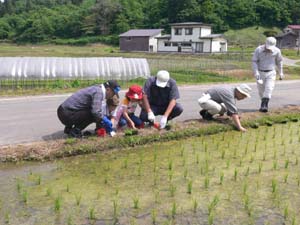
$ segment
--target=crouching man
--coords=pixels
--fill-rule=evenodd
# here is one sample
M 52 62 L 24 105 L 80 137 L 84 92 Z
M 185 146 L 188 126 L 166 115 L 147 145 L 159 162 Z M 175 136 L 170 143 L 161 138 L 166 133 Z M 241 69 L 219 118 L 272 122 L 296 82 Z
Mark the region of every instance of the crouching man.
M 96 85 L 82 89 L 78 91 L 69 97 L 58 107 L 57 112 L 58 117 L 61 122 L 65 127 L 63 132 L 67 134 L 71 137 L 78 138 L 82 138 L 82 131 L 89 125 L 96 122 L 96 129 L 100 128 L 100 124 L 110 124 L 110 122 L 104 115 L 102 108 L 102 102 L 113 97 L 114 95 L 118 95 L 119 90 L 120 92 L 120 87 L 116 80 L 110 80 L 100 85 Z
M 199 112 L 203 119 L 208 120 L 212 120 L 214 116 L 218 114 L 221 116 L 225 113 L 229 116 L 231 116 L 235 126 L 240 131 L 244 132 L 247 130 L 241 125 L 239 117 L 235 99 L 240 100 L 250 97 L 251 88 L 247 84 L 242 84 L 238 86 L 225 86 L 215 87 L 208 90 L 204 93 L 202 97 L 198 99 L 199 106 L 203 109 Z

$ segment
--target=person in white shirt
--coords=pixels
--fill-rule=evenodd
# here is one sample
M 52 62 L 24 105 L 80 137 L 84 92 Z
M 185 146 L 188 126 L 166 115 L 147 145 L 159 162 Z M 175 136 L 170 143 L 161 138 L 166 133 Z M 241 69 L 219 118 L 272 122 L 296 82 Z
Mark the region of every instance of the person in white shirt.
M 273 90 L 275 86 L 276 74 L 276 66 L 278 70 L 280 78 L 278 79 L 282 80 L 284 78 L 282 57 L 280 49 L 276 47 L 276 39 L 273 37 L 268 37 L 264 45 L 258 46 L 255 51 L 252 60 L 252 66 L 254 75 L 257 81 L 257 86 L 260 98 L 261 98 L 261 106 L 259 110 L 261 112 L 268 112 L 268 103 L 271 98 Z

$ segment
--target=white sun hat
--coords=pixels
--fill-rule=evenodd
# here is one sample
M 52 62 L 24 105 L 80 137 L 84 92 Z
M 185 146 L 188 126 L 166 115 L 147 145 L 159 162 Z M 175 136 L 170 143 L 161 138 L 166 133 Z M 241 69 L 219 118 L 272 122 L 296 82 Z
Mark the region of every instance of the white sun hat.
M 266 40 L 265 45 L 266 49 L 272 50 L 273 51 L 276 46 L 276 39 L 273 37 L 268 37 Z
M 163 88 L 166 87 L 167 84 L 169 79 L 170 79 L 170 76 L 168 71 L 164 70 L 159 70 L 157 74 L 156 85 Z
M 236 87 L 238 91 L 244 95 L 249 98 L 251 97 L 250 93 L 252 89 L 246 84 L 242 84 Z

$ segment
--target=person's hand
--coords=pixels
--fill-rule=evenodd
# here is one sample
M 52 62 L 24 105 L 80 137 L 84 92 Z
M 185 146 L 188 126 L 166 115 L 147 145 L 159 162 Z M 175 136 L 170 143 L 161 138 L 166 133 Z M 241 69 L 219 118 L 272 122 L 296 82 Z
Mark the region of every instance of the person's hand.
M 151 111 L 149 112 L 148 113 L 148 119 L 150 122 L 154 122 L 155 120 L 155 116 L 153 112 Z
M 247 130 L 245 128 L 241 127 L 238 129 L 242 132 L 246 132 Z
M 260 74 L 255 74 L 255 76 L 256 80 L 260 80 Z
M 110 119 L 106 116 L 104 116 L 102 120 L 104 125 L 106 126 L 104 127 L 111 127 L 112 129 L 112 123 Z
M 279 80 L 283 80 L 284 76 L 284 74 L 280 74 Z
M 136 128 L 134 123 L 135 122 L 131 121 L 130 120 L 129 125 L 131 128 L 136 130 L 138 128 Z
M 160 123 L 160 129 L 164 129 L 166 127 L 167 121 L 167 117 L 166 116 L 162 116 Z

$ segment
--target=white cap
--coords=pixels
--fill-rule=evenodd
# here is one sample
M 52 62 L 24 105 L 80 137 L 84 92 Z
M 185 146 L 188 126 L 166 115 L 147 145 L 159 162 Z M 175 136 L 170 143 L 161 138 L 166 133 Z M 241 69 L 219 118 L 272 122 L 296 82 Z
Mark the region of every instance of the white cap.
M 157 74 L 156 85 L 163 88 L 166 87 L 167 84 L 169 79 L 170 79 L 170 76 L 168 71 L 164 70 L 159 70 Z
M 276 39 L 273 37 L 268 37 L 266 40 L 265 45 L 266 49 L 273 50 L 274 50 L 274 49 L 276 46 Z
M 252 89 L 246 84 L 242 84 L 240 85 L 237 87 L 236 87 L 238 91 L 247 97 L 251 97 L 250 94 L 250 93 Z

